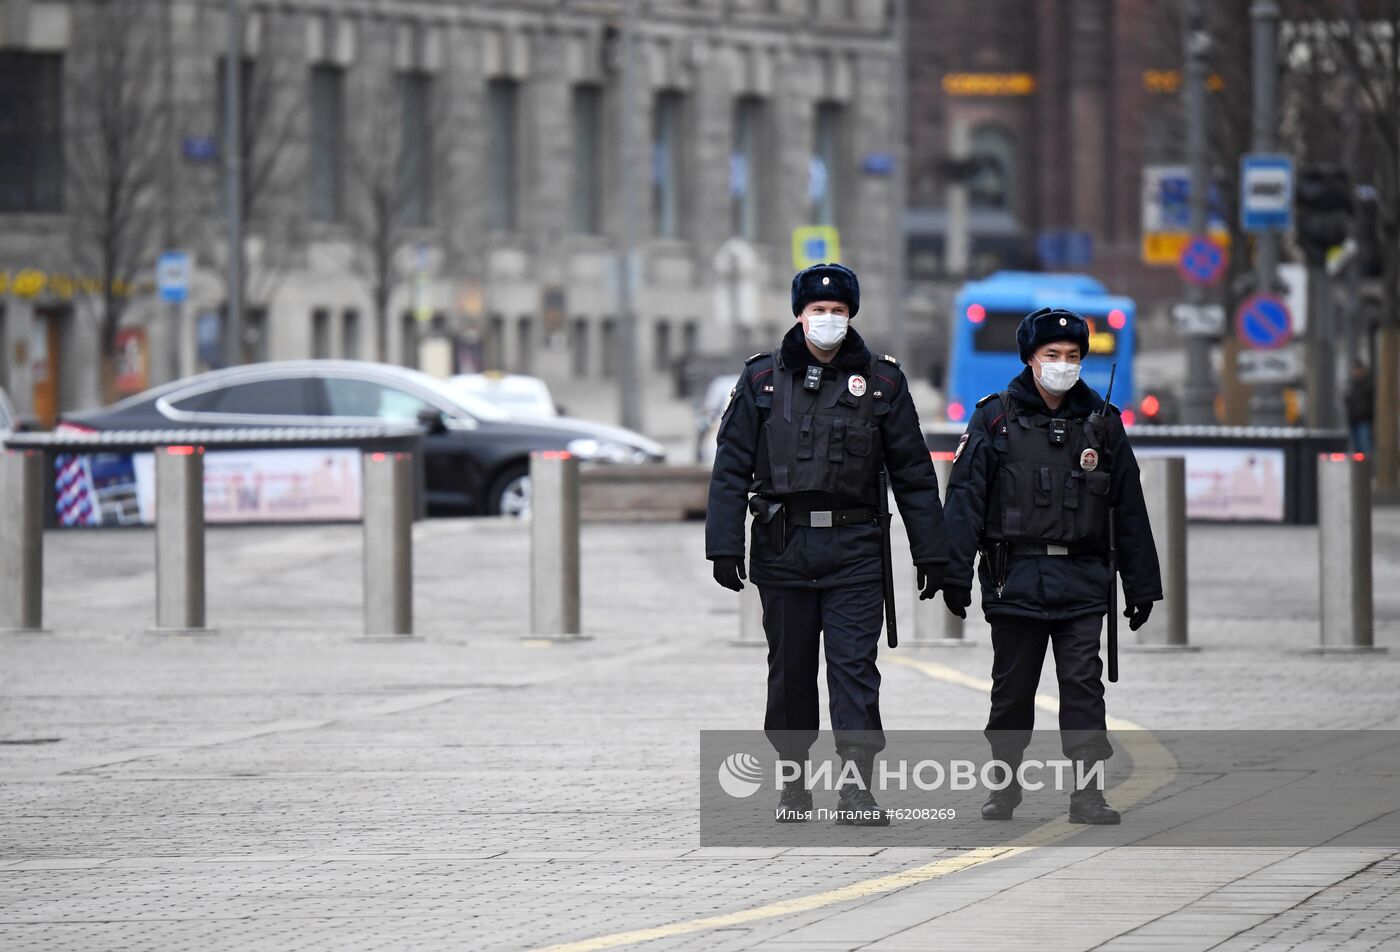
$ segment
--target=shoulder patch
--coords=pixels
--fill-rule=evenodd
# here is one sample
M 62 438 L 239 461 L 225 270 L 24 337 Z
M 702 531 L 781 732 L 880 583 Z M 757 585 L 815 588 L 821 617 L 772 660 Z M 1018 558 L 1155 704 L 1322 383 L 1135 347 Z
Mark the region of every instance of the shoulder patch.
M 995 392 L 987 394 L 976 402 L 975 406 L 980 408 L 994 398 L 999 396 L 999 392 Z
M 877 358 L 880 360 L 896 367 L 899 367 L 899 361 L 894 357 L 888 354 L 882 354 Z
M 745 365 L 751 364 L 760 359 L 767 356 L 771 356 L 766 352 L 759 352 L 745 359 Z

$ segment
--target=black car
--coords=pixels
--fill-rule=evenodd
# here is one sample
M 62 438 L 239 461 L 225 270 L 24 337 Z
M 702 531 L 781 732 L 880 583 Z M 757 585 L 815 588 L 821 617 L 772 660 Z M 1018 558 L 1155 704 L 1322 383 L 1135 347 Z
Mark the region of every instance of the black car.
M 658 443 L 629 430 L 567 418 L 529 421 L 512 418 L 491 404 L 453 391 L 428 374 L 392 365 L 356 361 L 312 360 L 254 364 L 220 370 L 159 386 L 108 407 L 62 415 L 57 427 L 84 430 L 127 430 L 347 425 L 417 422 L 423 425 L 428 508 L 433 513 L 524 515 L 529 509 L 528 458 L 532 451 L 566 450 L 583 461 L 622 463 L 660 462 L 665 452 Z

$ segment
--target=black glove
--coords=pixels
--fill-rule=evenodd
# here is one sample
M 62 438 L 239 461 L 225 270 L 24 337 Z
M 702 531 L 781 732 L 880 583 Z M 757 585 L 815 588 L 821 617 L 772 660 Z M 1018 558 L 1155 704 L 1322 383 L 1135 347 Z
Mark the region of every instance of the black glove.
M 1131 631 L 1136 631 L 1144 625 L 1150 616 L 1152 608 L 1152 603 L 1148 602 L 1138 605 L 1129 605 L 1125 608 L 1124 617 L 1129 619 L 1129 627 Z
M 723 587 L 736 592 L 742 591 L 744 586 L 741 580 L 746 578 L 742 557 L 718 557 L 713 560 L 713 574 L 715 581 Z
M 941 562 L 916 564 L 916 579 L 920 600 L 933 598 L 942 585 L 944 576 L 944 566 Z
M 966 619 L 966 610 L 970 606 L 972 597 L 970 588 L 955 586 L 948 586 L 943 589 L 944 603 L 952 614 L 961 619 Z

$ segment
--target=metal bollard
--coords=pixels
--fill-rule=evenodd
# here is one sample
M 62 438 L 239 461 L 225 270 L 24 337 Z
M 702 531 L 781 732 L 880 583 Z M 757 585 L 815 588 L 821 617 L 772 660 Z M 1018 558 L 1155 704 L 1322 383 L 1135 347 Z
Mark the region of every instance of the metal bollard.
M 188 445 L 157 446 L 154 452 L 156 484 L 156 626 L 152 631 L 175 634 L 211 634 L 205 623 L 205 558 L 203 476 L 203 447 Z
M 974 644 L 965 638 L 965 622 L 948 611 L 940 595 L 928 600 L 919 600 L 917 586 L 915 586 L 913 604 L 914 638 L 906 643 L 910 647 L 965 647 Z M 952 465 L 952 453 L 936 452 L 931 454 L 942 498 L 946 500 L 948 481 Z
M 31 450 L 7 450 L 0 453 L 0 632 L 37 633 L 42 631 L 43 527 L 44 517 L 44 454 Z
M 1371 469 L 1369 460 L 1360 454 L 1333 453 L 1320 456 L 1318 460 L 1320 623 L 1321 641 L 1317 652 L 1382 652 L 1386 648 L 1374 646 L 1372 544 Z
M 362 455 L 364 602 L 365 635 L 373 637 L 412 638 L 413 628 L 412 526 L 414 512 L 415 474 L 413 454 L 401 452 L 372 452 Z
M 1162 573 L 1164 599 L 1146 625 L 1138 631 L 1136 644 L 1124 648 L 1154 651 L 1171 650 L 1200 650 L 1188 644 L 1188 578 L 1185 457 L 1146 457 L 1140 460 L 1141 478 L 1146 507 Z
M 550 451 L 533 453 L 530 461 L 531 497 L 531 636 L 564 641 L 582 640 L 580 625 L 579 494 L 577 458 L 566 452 Z

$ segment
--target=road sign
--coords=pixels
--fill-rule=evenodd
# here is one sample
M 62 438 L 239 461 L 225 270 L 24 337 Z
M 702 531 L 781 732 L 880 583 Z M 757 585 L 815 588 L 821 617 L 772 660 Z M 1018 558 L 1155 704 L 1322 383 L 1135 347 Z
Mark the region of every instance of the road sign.
M 1215 337 L 1223 333 L 1225 326 L 1225 310 L 1223 305 L 1215 304 L 1198 305 L 1187 303 L 1179 303 L 1172 306 L 1172 319 L 1180 334 L 1188 336 L 1204 336 Z
M 159 256 L 156 269 L 156 281 L 160 298 L 166 302 L 179 303 L 185 301 L 188 295 L 192 269 L 192 258 L 188 252 L 165 252 Z
M 1280 297 L 1269 294 L 1254 294 L 1244 300 L 1236 311 L 1236 329 L 1239 340 L 1246 346 L 1256 349 L 1276 349 L 1284 346 L 1291 338 L 1291 316 L 1286 302 Z
M 1275 350 L 1241 350 L 1237 355 L 1237 368 L 1240 381 L 1246 384 L 1286 383 L 1300 379 L 1302 372 L 1302 363 L 1299 351 L 1295 348 L 1284 348 Z
M 840 263 L 840 248 L 839 231 L 833 226 L 815 225 L 794 227 L 792 234 L 792 243 L 793 265 L 796 270 L 801 270 L 816 264 L 829 262 Z
M 1183 165 L 1150 165 L 1143 168 L 1141 201 L 1142 259 L 1148 265 L 1177 265 L 1183 248 L 1190 240 L 1190 169 Z M 1229 248 L 1228 225 L 1221 211 L 1218 190 L 1212 185 L 1207 196 L 1207 233 L 1224 247 Z
M 1228 260 L 1228 253 L 1222 244 L 1209 237 L 1196 236 L 1182 250 L 1177 269 L 1185 281 L 1200 286 L 1216 285 L 1223 277 Z
M 1287 230 L 1291 225 L 1293 201 L 1294 170 L 1292 157 L 1285 155 L 1253 153 L 1241 157 L 1241 223 L 1244 230 L 1250 232 Z

